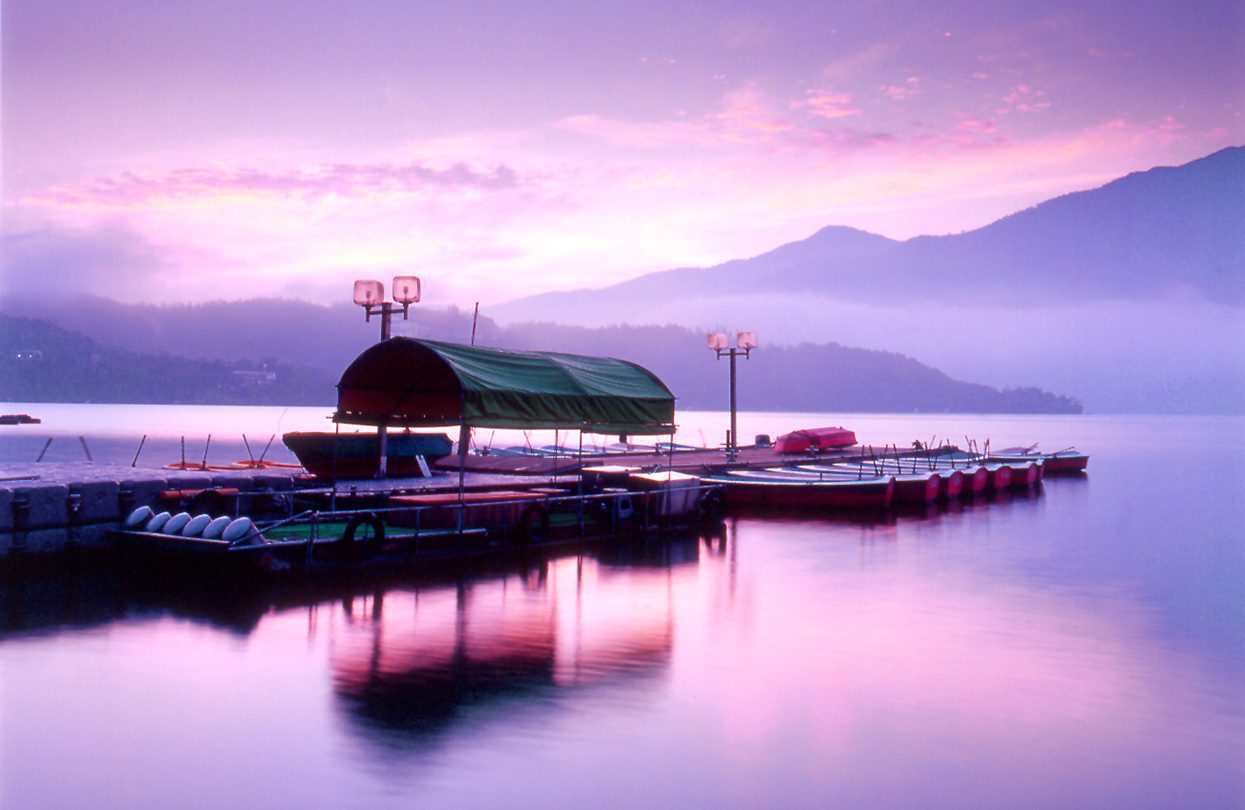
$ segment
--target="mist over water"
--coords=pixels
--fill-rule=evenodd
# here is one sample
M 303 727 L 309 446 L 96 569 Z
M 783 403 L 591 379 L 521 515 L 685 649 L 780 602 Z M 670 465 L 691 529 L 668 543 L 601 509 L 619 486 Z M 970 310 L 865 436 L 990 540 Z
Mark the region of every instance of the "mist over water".
M 0 804 L 6 808 L 171 806 L 440 807 L 656 806 L 953 808 L 1238 807 L 1245 803 L 1245 626 L 1244 471 L 1245 423 L 1240 418 L 908 416 L 746 413 L 741 434 L 841 423 L 877 442 L 966 434 L 1004 444 L 1076 445 L 1092 454 L 1088 476 L 1048 479 L 1040 492 L 916 514 L 829 517 L 812 514 L 729 518 L 721 534 L 627 545 L 471 577 L 429 580 L 412 571 L 370 580 L 251 590 L 89 575 L 0 579 Z M 160 425 L 120 406 L 63 406 L 46 410 L 68 437 L 100 424 L 88 442 L 128 439 L 133 428 L 175 437 L 188 423 L 220 435 L 315 425 L 323 409 L 169 409 Z M 680 414 L 684 438 L 720 439 L 724 413 Z M 0 434 L 0 458 L 9 459 L 13 434 Z
M 759 332 L 763 345 L 835 342 L 845 346 L 901 353 L 959 379 L 1000 387 L 1035 386 L 1081 400 L 1088 413 L 1240 413 L 1245 402 L 1245 312 L 1239 307 L 1196 299 L 1143 301 L 1080 300 L 1071 288 L 1063 302 L 1029 301 L 1021 295 L 1009 305 L 979 303 L 968 288 L 950 304 L 943 297 L 918 307 L 907 301 L 890 306 L 811 295 L 786 295 L 764 286 L 749 296 L 713 296 L 650 301 L 639 311 L 627 301 L 612 309 L 609 300 L 575 310 L 558 311 L 560 321 L 596 327 L 611 323 L 700 324 L 707 330 L 738 323 Z

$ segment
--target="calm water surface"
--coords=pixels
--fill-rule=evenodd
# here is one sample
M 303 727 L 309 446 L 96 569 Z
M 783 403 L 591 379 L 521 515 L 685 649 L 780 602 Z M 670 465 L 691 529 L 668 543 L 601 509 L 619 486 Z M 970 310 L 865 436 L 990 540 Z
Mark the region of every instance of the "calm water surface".
M 32 577 L 0 584 L 0 805 L 5 808 L 134 807 L 674 807 L 1245 808 L 1245 509 L 1245 420 L 1118 417 L 825 416 L 746 414 L 742 434 L 842 422 L 873 441 L 968 435 L 1056 449 L 1073 443 L 1094 454 L 1087 477 L 1048 480 L 1040 494 L 879 521 L 788 516 L 783 520 L 732 519 L 721 536 L 650 543 L 460 580 L 422 581 L 406 578 L 236 593 L 203 583 L 122 582 L 110 577 Z M 0 438 L 0 458 L 11 460 L 51 435 L 132 450 L 142 432 L 178 435 L 173 413 L 164 429 L 126 408 L 58 406 L 57 422 Z M 223 425 L 210 409 L 197 415 L 199 433 L 256 432 L 308 426 L 281 409 L 238 409 Z M 688 414 L 682 439 L 720 433 L 721 414 Z

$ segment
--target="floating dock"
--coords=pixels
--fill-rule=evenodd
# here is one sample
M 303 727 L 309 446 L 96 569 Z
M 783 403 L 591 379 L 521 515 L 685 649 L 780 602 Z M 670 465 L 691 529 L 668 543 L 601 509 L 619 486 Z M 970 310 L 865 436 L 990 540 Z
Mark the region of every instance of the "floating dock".
M 148 506 L 157 511 L 180 511 L 239 514 L 288 512 L 295 495 L 326 490 L 326 484 L 288 467 L 261 469 L 170 469 L 84 462 L 6 464 L 0 477 L 0 561 L 106 546 L 106 533 L 137 507 Z M 471 491 L 540 488 L 578 474 L 581 466 L 606 464 L 646 471 L 661 469 L 701 476 L 729 469 L 754 469 L 814 457 L 821 462 L 866 463 L 884 450 L 866 446 L 817 453 L 813 456 L 778 455 L 772 447 L 739 447 L 736 460 L 728 465 L 724 450 L 711 448 L 602 454 L 566 457 L 467 455 L 464 466 L 464 482 Z M 455 489 L 458 478 L 458 457 L 449 455 L 436 463 L 434 477 L 341 481 L 324 498 L 335 508 L 361 496 L 386 493 L 410 496 L 422 493 L 446 493 Z

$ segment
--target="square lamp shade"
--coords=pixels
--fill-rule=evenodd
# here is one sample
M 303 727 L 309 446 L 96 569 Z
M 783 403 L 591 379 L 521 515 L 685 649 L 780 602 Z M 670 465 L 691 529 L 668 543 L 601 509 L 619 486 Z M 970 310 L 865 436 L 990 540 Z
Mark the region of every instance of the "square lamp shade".
M 395 276 L 393 280 L 392 295 L 394 301 L 405 305 L 420 302 L 420 281 L 418 277 L 412 276 Z
M 727 337 L 726 333 L 720 332 L 708 333 L 708 348 L 712 350 L 725 350 L 727 347 Z
M 355 280 L 354 285 L 354 303 L 361 306 L 378 306 L 384 302 L 384 287 L 382 282 L 375 280 Z
M 748 350 L 755 348 L 759 345 L 756 332 L 750 331 L 740 331 L 737 336 L 737 344 L 738 348 Z

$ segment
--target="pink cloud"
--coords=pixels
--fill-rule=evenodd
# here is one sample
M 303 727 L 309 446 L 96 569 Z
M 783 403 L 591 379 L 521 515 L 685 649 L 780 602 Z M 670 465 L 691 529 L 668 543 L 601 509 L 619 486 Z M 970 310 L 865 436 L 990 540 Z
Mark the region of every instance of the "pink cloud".
M 728 134 L 771 133 L 790 131 L 795 128 L 791 122 L 774 113 L 767 99 L 754 85 L 749 85 L 728 95 L 725 100 L 725 108 L 713 117 L 719 124 L 725 125 Z
M 858 116 L 862 114 L 862 110 L 852 105 L 853 99 L 851 93 L 838 93 L 828 90 L 808 90 L 806 99 L 793 103 L 792 108 L 805 109 L 812 116 L 820 118 L 838 118 Z
M 271 196 L 315 198 L 326 196 L 366 197 L 376 194 L 411 194 L 430 187 L 501 191 L 513 189 L 519 185 L 518 175 L 512 168 L 500 165 L 490 171 L 479 171 L 463 163 L 456 163 L 440 170 L 420 164 L 356 164 L 336 163 L 298 170 L 267 170 L 245 167 L 230 170 L 194 168 L 176 169 L 160 173 L 124 172 L 116 176 L 99 178 L 77 185 L 61 185 L 27 199 L 27 203 L 56 206 L 132 205 L 150 201 L 195 199 L 234 195 Z
M 895 101 L 906 101 L 920 94 L 920 85 L 921 81 L 920 77 L 914 76 L 908 76 L 902 84 L 898 84 L 883 86 L 879 88 L 884 95 Z
M 1011 110 L 1029 113 L 1043 111 L 1051 107 L 1051 103 L 1045 99 L 1046 94 L 1044 90 L 1034 88 L 1026 84 L 1019 84 L 1014 87 L 1011 92 L 1001 99 L 1004 107 L 998 110 L 998 114 L 1005 114 Z
M 967 117 L 962 119 L 958 122 L 957 129 L 962 132 L 992 134 L 997 130 L 994 120 L 971 117 Z
M 1148 126 L 1151 135 L 1161 143 L 1166 144 L 1174 143 L 1186 137 L 1186 126 L 1171 115 L 1166 115 L 1156 121 L 1150 122 Z

